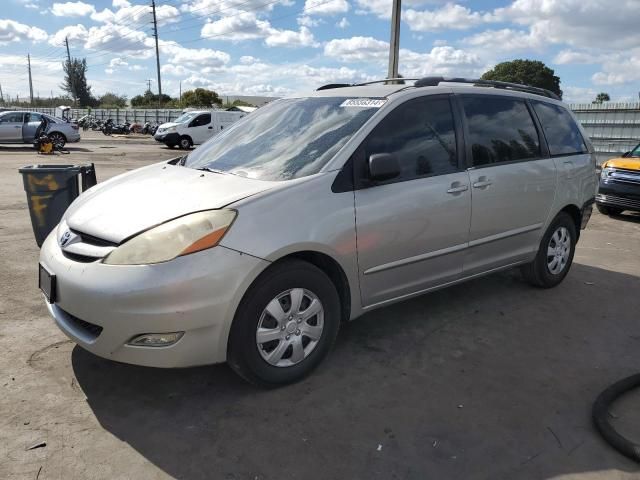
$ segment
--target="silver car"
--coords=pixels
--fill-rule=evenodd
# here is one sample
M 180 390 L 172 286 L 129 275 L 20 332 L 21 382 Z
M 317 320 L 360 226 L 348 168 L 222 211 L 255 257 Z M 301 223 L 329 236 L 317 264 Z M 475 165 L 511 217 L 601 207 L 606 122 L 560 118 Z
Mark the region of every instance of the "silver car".
M 546 288 L 558 285 L 569 271 L 580 232 L 589 219 L 595 192 L 595 156 L 584 132 L 566 107 L 549 92 L 517 85 L 488 83 L 487 88 L 426 77 L 413 86 L 381 84 L 324 88 L 307 95 L 278 100 L 252 113 L 186 156 L 126 173 L 88 190 L 71 205 L 57 229 L 47 239 L 41 250 L 40 282 L 51 314 L 62 331 L 86 350 L 115 361 L 158 367 L 186 367 L 227 361 L 244 378 L 259 385 L 274 386 L 298 380 L 319 364 L 331 348 L 341 323 L 385 305 L 517 265 L 532 284 Z
M 9 143 L 34 143 L 36 132 L 44 117 L 47 123 L 47 134 L 56 147 L 61 148 L 67 143 L 71 143 L 80 141 L 80 135 L 78 125 L 73 123 L 66 122 L 65 120 L 37 112 L 21 111 L 10 111 L 0 113 L 0 144 Z

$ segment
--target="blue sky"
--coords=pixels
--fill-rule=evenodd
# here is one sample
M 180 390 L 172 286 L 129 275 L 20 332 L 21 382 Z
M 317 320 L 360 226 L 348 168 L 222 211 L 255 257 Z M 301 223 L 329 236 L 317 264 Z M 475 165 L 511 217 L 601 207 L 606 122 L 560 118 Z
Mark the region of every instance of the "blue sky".
M 177 96 L 180 82 L 183 90 L 201 86 L 214 89 L 222 94 L 269 95 L 279 96 L 312 89 L 324 83 L 363 81 L 386 76 L 391 0 L 158 0 L 163 91 Z M 616 101 L 637 101 L 640 88 L 640 40 L 637 29 L 640 0 L 616 0 L 614 9 L 608 0 L 503 0 L 477 1 L 403 0 L 400 71 L 406 78 L 437 74 L 456 76 L 478 76 L 500 61 L 521 58 L 540 59 L 556 71 L 567 101 L 591 101 L 599 91 L 606 91 Z M 72 57 L 86 57 L 89 65 L 88 79 L 96 95 L 111 91 L 131 96 L 144 92 L 147 79 L 152 79 L 152 90 L 156 91 L 155 53 L 151 34 L 149 2 L 134 0 L 4 0 L 5 10 L 0 15 L 0 83 L 5 95 L 25 97 L 28 93 L 25 55 L 31 54 L 35 93 L 44 96 L 60 93 L 61 63 L 65 59 L 64 38 L 68 36 Z

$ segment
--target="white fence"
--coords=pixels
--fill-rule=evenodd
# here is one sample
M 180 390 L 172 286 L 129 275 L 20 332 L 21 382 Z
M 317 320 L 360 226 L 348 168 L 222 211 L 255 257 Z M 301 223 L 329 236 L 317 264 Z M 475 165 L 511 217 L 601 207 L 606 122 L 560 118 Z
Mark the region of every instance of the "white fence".
M 169 122 L 176 119 L 183 113 L 183 109 L 133 109 L 129 108 L 117 109 L 102 109 L 72 108 L 72 119 L 78 119 L 89 113 L 99 120 L 106 120 L 110 118 L 117 123 L 127 122 L 136 123 L 154 122 L 159 124 Z M 56 115 L 56 108 L 38 107 L 40 108 L 20 108 L 20 110 L 29 111 L 35 111 L 54 116 Z

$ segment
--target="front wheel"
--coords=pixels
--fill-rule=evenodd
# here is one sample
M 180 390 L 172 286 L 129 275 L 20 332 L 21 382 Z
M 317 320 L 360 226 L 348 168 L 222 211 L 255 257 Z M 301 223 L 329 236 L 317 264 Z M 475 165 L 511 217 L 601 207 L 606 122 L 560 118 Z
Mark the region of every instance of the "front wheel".
M 179 142 L 179 148 L 185 150 L 191 149 L 192 143 L 191 139 L 187 136 L 181 136 Z
M 528 282 L 535 286 L 543 288 L 551 288 L 557 286 L 566 276 L 571 266 L 574 255 L 577 238 L 577 232 L 575 223 L 572 217 L 564 212 L 560 212 L 552 222 L 542 238 L 538 252 L 534 260 L 530 263 L 521 267 L 521 271 Z
M 324 272 L 309 263 L 297 260 L 291 260 L 274 265 L 260 276 L 245 295 L 236 313 L 229 337 L 228 350 L 228 363 L 241 376 L 253 384 L 264 387 L 274 387 L 298 381 L 316 368 L 329 351 L 336 337 L 340 322 L 340 302 L 335 286 Z

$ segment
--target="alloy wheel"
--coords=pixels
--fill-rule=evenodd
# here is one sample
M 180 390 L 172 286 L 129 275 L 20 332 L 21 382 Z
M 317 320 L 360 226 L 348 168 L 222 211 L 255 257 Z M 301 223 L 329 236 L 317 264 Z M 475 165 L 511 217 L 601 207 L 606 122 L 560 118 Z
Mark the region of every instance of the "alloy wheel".
M 565 268 L 569 260 L 571 251 L 571 236 L 567 228 L 561 225 L 551 236 L 547 250 L 547 266 L 550 273 L 554 275 L 560 274 Z

